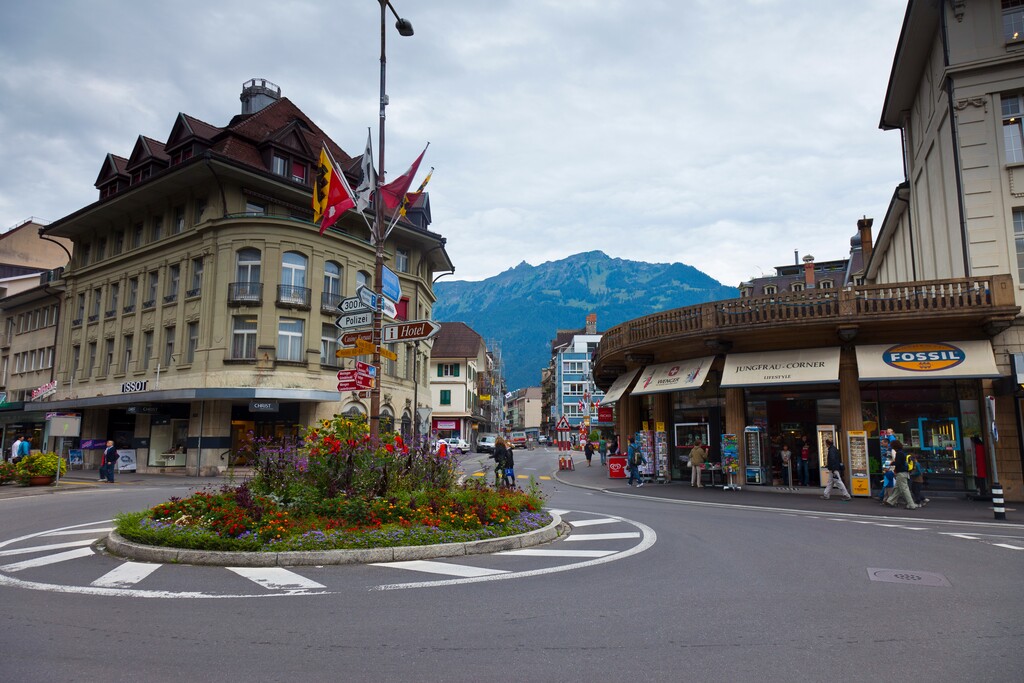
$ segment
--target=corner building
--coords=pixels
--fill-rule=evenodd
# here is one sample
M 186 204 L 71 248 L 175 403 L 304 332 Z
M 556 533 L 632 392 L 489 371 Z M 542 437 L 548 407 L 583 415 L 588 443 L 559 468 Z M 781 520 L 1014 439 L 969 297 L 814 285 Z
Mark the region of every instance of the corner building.
M 738 435 L 737 449 L 745 480 L 759 468 L 771 486 L 777 444 L 809 434 L 820 457 L 821 434 L 834 430 L 854 485 L 878 468 L 878 430 L 892 427 L 912 451 L 923 456 L 929 489 L 971 493 L 979 488 L 973 436 L 982 441 L 991 486 L 993 457 L 1006 500 L 1024 501 L 1022 430 L 1024 387 L 1024 192 L 1024 5 L 1006 0 L 940 3 L 909 0 L 882 108 L 880 128 L 901 131 L 906 178 L 895 189 L 874 240 L 869 220 L 859 222 L 863 265 L 852 269 L 839 290 L 808 286 L 661 313 L 630 321 L 606 332 L 597 351 L 595 373 L 602 385 L 613 385 L 622 432 L 639 430 L 644 420 L 663 422 L 668 433 L 670 458 L 685 456 L 686 423 L 709 436 L 714 460 L 723 434 Z M 668 382 L 654 373 L 660 363 L 691 379 Z M 866 458 L 858 441 L 866 433 Z
M 111 438 L 136 457 L 137 470 L 212 475 L 231 465 L 246 465 L 245 445 L 250 436 L 296 436 L 302 426 L 336 414 L 368 413 L 369 393 L 338 393 L 336 373 L 354 360 L 338 358 L 337 304 L 362 285 L 373 286 L 374 251 L 365 219 L 352 210 L 322 236 L 312 220 L 311 199 L 321 145 L 326 145 L 354 187 L 360 179 L 359 160 L 351 158 L 270 82 L 254 79 L 243 86 L 242 112 L 221 128 L 178 113 L 165 141 L 139 136 L 128 158 L 107 154 L 96 182 L 99 200 L 49 225 L 43 233 L 74 242 L 74 258 L 64 273 L 64 298 L 58 343 L 57 391 L 45 408 L 82 414 L 81 441 L 87 466 L 98 462 L 102 440 Z M 399 319 L 429 319 L 434 301 L 432 274 L 453 269 L 441 236 L 430 231 L 429 197 L 423 194 L 408 211 L 386 242 L 387 264 L 400 278 L 402 297 L 397 306 Z M 386 345 L 398 359 L 381 361 L 381 428 L 410 434 L 418 407 L 430 408 L 426 373 L 430 342 Z

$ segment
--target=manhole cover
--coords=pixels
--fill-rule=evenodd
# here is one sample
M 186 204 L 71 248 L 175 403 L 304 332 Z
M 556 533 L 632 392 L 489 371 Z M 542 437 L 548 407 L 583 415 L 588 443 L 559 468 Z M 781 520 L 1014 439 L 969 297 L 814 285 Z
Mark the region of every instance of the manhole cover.
M 952 587 L 949 582 L 942 574 L 914 570 L 867 568 L 870 580 L 875 581 L 936 587 Z

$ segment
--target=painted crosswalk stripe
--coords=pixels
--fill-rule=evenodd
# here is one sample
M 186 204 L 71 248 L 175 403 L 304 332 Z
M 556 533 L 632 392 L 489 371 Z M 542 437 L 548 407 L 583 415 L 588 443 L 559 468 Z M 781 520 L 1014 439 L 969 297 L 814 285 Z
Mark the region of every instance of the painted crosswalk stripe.
M 115 529 L 112 527 L 105 527 L 101 528 L 80 529 L 53 531 L 42 535 L 45 536 L 63 536 L 82 535 L 89 534 L 97 537 L 107 534 Z
M 606 524 L 615 523 L 621 521 L 613 518 L 596 518 L 592 519 L 569 521 L 570 525 L 575 528 Z
M 562 509 L 547 509 L 550 514 L 562 516 L 571 511 Z
M 578 542 L 593 541 L 610 540 L 631 539 L 640 537 L 640 532 L 623 532 L 621 533 L 589 534 L 571 534 L 564 540 L 569 541 Z
M 527 548 L 494 553 L 498 555 L 512 555 L 542 557 L 603 557 L 618 552 L 611 550 L 589 550 L 547 549 Z
M 325 588 L 322 584 L 313 581 L 284 568 L 275 567 L 259 568 L 237 567 L 226 567 L 230 570 L 268 589 L 289 590 Z
M 91 548 L 86 547 L 24 561 L 3 566 L 0 566 L 0 571 L 11 572 L 16 572 L 21 570 L 53 564 L 89 556 L 94 554 Z
M 460 577 L 475 577 L 509 573 L 505 570 L 499 570 L 438 562 L 416 560 L 418 561 L 405 561 L 381 563 L 373 563 L 377 566 L 394 568 Z
M 133 562 L 125 562 L 91 583 L 92 586 L 115 588 L 124 588 L 133 586 L 144 579 L 161 566 L 160 564 Z
M 88 545 L 94 542 L 94 538 L 75 541 L 12 549 L 13 550 L 0 551 L 0 556 L 6 556 L 44 552 L 67 548 L 79 547 Z

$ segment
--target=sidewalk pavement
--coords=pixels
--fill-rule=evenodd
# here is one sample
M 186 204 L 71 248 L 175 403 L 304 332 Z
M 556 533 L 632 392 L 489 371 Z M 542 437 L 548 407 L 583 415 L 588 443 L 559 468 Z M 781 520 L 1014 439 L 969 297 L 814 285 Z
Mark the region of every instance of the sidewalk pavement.
M 929 502 L 926 506 L 913 510 L 885 506 L 878 501 L 878 490 L 873 490 L 873 497 L 855 497 L 847 503 L 835 489 L 828 500 L 820 499 L 824 487 L 775 487 L 743 484 L 740 490 L 727 490 L 706 485 L 702 488 L 691 487 L 689 479 L 662 483 L 650 482 L 639 488 L 629 486 L 626 479 L 611 479 L 605 466 L 601 465 L 599 457 L 595 456 L 591 468 L 587 466 L 582 454 L 574 453 L 574 470 L 555 470 L 554 479 L 564 484 L 614 493 L 664 499 L 791 509 L 802 511 L 896 517 L 903 519 L 917 518 L 937 521 L 980 522 L 997 522 L 1009 524 L 1024 524 L 1024 506 L 1010 503 L 1005 506 L 1006 520 L 995 520 L 991 502 L 968 500 L 963 493 L 923 491 Z M 552 451 L 552 463 L 557 468 L 558 451 Z
M 69 492 L 108 487 L 144 486 L 149 487 L 187 487 L 198 489 L 209 487 L 216 487 L 229 482 L 231 478 L 228 474 L 212 477 L 199 477 L 174 474 L 155 474 L 128 472 L 116 472 L 114 485 L 100 480 L 97 468 L 84 470 L 71 470 L 61 477 L 59 483 L 46 486 L 21 486 L 15 482 L 0 486 L 0 500 L 19 497 Z M 249 476 L 247 470 L 244 476 L 240 473 L 234 480 L 241 481 Z

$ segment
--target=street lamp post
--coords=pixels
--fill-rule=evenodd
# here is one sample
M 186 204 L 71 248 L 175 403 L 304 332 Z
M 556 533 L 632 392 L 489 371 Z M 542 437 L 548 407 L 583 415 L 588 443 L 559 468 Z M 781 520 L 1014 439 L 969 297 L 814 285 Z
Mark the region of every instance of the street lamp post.
M 413 29 L 411 22 L 398 16 L 390 0 L 378 0 L 381 10 L 380 33 L 380 67 L 378 171 L 374 188 L 374 198 L 375 214 L 373 226 L 373 236 L 375 248 L 374 286 L 378 304 L 374 310 L 372 338 L 375 349 L 373 356 L 373 364 L 376 368 L 376 380 L 372 390 L 369 421 L 371 437 L 378 438 L 380 429 L 381 391 L 381 383 L 383 379 L 380 350 L 382 342 L 382 310 L 381 301 L 383 285 L 384 241 L 386 228 L 381 184 L 385 168 L 385 109 L 388 102 L 386 91 L 386 16 L 389 9 L 396 17 L 396 28 L 401 36 L 413 36 Z

